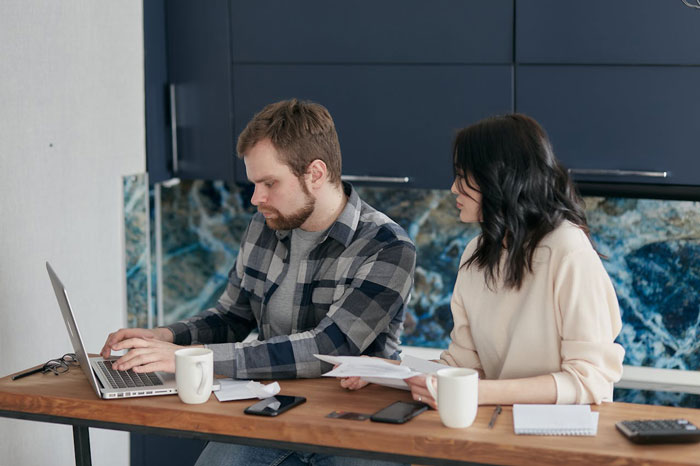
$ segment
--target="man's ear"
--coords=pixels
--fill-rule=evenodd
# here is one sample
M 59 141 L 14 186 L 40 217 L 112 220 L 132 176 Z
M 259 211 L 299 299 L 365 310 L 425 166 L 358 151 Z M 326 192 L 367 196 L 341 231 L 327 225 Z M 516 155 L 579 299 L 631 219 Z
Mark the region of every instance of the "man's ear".
M 307 169 L 307 175 L 310 182 L 312 188 L 319 188 L 326 180 L 328 176 L 328 171 L 325 162 L 319 159 L 316 159 L 310 163 Z

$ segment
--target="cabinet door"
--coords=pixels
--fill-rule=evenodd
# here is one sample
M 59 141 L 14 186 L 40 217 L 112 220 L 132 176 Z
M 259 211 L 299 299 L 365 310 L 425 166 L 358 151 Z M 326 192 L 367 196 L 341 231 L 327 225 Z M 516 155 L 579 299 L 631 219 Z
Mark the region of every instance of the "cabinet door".
M 513 0 L 363 0 L 341 1 L 313 0 L 296 1 L 282 0 L 232 0 L 231 11 L 233 59 L 236 63 L 510 63 L 512 59 Z
M 194 465 L 207 443 L 206 441 L 197 439 L 180 438 L 149 434 L 143 434 L 132 432 L 130 435 L 130 466 L 189 466 Z
M 700 125 L 700 67 L 536 66 L 519 66 L 517 71 L 516 98 L 516 109 L 537 119 L 548 132 L 552 140 L 555 152 L 568 168 L 574 170 L 619 170 L 669 173 L 665 178 L 648 173 L 631 176 L 613 172 L 602 176 L 577 176 L 578 180 L 689 185 L 700 185 L 700 158 L 698 154 L 698 129 Z
M 172 177 L 169 163 L 171 159 L 171 137 L 169 129 L 168 106 L 167 46 L 166 31 L 165 0 L 151 0 L 143 3 L 144 41 L 144 69 L 145 115 L 147 169 L 150 183 L 157 183 L 168 179 Z
M 682 0 L 599 0 L 573 1 L 551 0 L 518 0 L 516 4 L 516 61 L 520 63 L 643 64 L 700 64 L 700 10 L 686 6 Z M 691 0 L 687 3 L 695 4 L 695 0 Z
M 174 89 L 174 118 L 177 141 L 177 152 L 175 176 L 183 178 L 206 179 L 233 179 L 234 154 L 231 91 L 230 50 L 228 0 L 215 0 L 207 1 L 206 7 L 188 0 L 168 0 L 166 4 L 168 49 L 168 70 L 169 80 Z
M 452 181 L 451 144 L 456 130 L 491 114 L 512 111 L 512 68 L 508 65 L 478 66 L 446 66 L 274 65 L 235 65 L 234 70 L 234 90 L 236 134 L 240 133 L 250 118 L 266 104 L 293 97 L 316 101 L 328 108 L 335 121 L 342 150 L 344 175 L 410 177 L 410 187 L 447 189 Z M 244 181 L 245 170 L 237 170 L 242 176 L 237 180 Z

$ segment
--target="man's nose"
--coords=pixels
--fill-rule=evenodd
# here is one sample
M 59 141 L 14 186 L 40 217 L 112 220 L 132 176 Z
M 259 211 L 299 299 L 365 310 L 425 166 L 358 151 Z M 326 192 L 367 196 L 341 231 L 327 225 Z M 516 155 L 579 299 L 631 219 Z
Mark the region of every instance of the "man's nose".
M 263 190 L 260 188 L 256 186 L 253 193 L 251 200 L 251 204 L 255 206 L 257 206 L 263 202 L 264 200 Z

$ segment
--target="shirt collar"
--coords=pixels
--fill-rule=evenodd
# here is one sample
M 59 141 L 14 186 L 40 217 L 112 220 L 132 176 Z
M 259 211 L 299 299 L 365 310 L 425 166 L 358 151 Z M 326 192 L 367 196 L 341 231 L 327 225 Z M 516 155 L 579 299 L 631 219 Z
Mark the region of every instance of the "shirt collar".
M 320 239 L 319 243 L 321 243 L 329 237 L 337 241 L 347 247 L 352 241 L 359 222 L 362 202 L 358 194 L 351 184 L 343 181 L 343 188 L 348 200 L 343 210 L 335 221 Z M 290 230 L 276 230 L 275 233 L 279 240 L 283 240 L 289 236 L 291 232 Z

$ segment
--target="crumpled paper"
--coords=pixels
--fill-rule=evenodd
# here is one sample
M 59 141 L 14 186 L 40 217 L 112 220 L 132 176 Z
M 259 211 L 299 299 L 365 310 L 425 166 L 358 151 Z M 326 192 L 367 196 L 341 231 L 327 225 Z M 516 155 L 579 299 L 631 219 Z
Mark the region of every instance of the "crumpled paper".
M 277 381 L 264 385 L 258 382 L 254 381 L 226 379 L 217 379 L 221 384 L 221 389 L 215 392 L 216 397 L 220 402 L 225 401 L 230 401 L 256 398 L 261 399 L 272 397 L 280 392 L 280 387 Z

